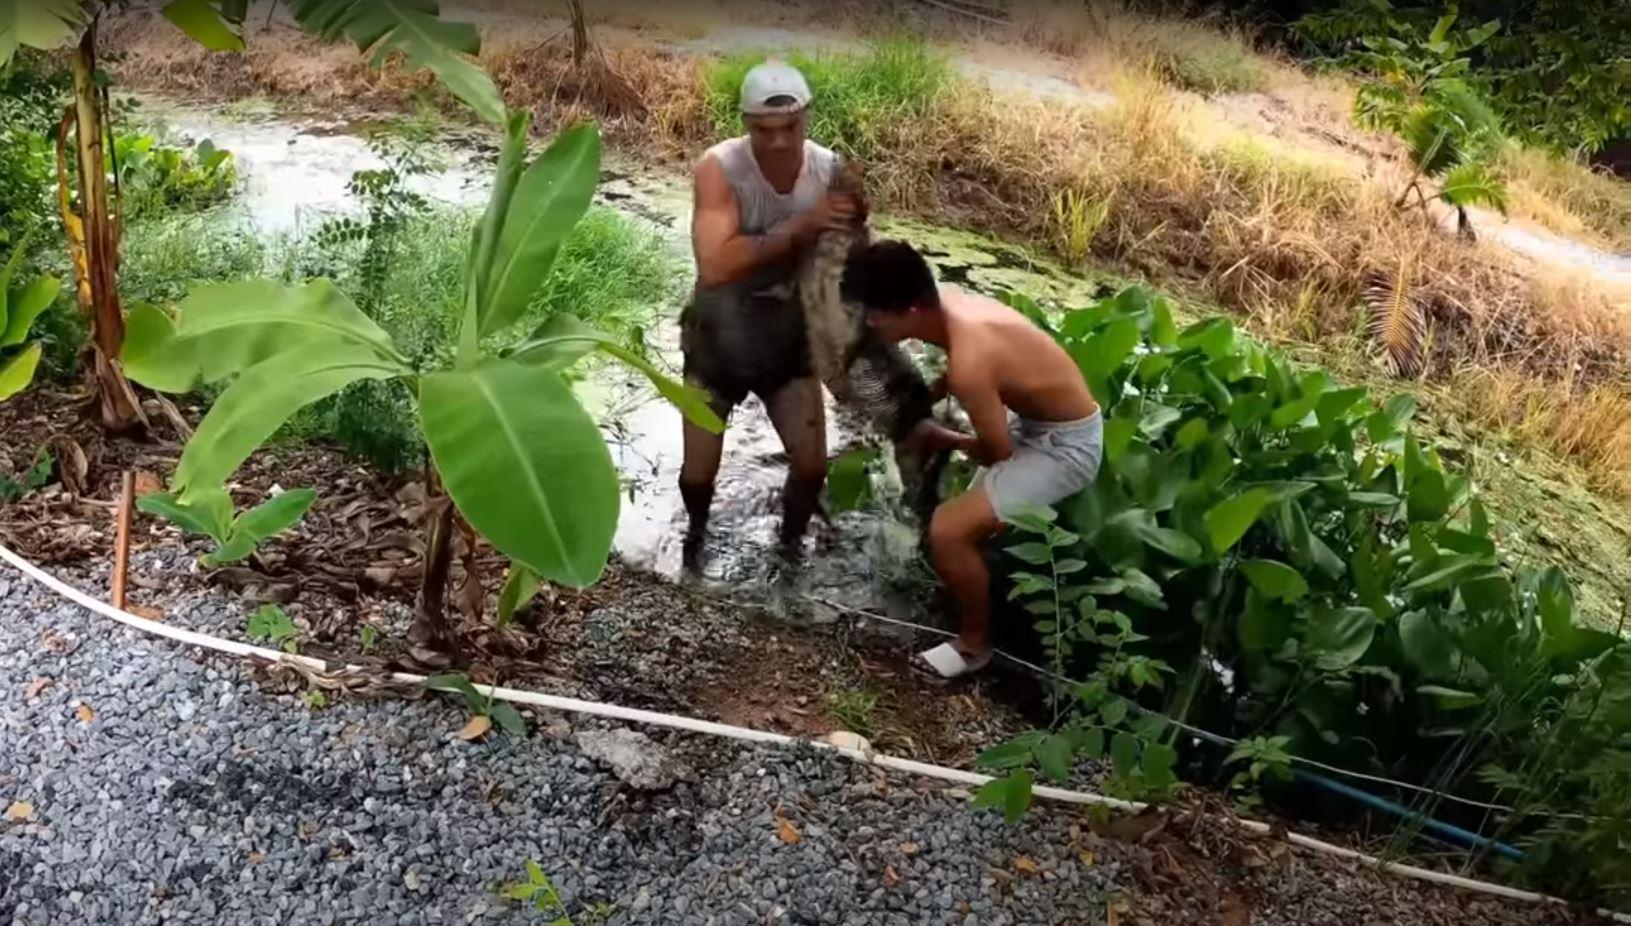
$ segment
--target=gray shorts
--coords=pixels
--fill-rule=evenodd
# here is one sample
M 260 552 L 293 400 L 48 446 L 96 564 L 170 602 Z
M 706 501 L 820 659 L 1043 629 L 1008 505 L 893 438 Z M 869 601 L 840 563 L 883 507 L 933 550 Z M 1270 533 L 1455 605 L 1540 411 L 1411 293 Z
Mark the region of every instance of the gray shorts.
M 1040 422 L 1017 418 L 1010 420 L 1010 436 L 1013 443 L 1013 454 L 1010 458 L 980 470 L 972 484 L 983 487 L 998 518 L 1011 524 L 1014 514 L 1027 507 L 1052 506 L 1089 486 L 1098 474 L 1103 450 L 1103 416 L 1097 411 L 1089 417 L 1070 422 Z

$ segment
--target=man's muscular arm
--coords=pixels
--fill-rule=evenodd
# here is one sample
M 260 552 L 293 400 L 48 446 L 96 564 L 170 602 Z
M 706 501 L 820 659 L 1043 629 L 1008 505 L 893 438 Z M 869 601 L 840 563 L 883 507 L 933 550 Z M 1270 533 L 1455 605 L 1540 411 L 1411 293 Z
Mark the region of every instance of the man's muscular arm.
M 788 218 L 763 234 L 751 235 L 741 233 L 738 206 L 721 164 L 714 157 L 705 157 L 695 171 L 695 198 L 692 235 L 699 283 L 704 286 L 724 285 L 746 279 L 759 267 L 788 256 L 825 226 L 852 217 L 855 208 L 850 197 L 828 196 L 811 209 Z

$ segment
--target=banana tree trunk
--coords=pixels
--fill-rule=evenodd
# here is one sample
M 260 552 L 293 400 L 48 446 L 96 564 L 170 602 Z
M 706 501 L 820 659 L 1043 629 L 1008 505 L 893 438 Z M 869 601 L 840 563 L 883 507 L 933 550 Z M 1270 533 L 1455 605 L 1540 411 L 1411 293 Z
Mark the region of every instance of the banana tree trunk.
M 412 643 L 433 648 L 451 645 L 454 641 L 448 625 L 446 610 L 446 598 L 453 551 L 454 512 L 452 500 L 441 492 L 440 482 L 428 466 L 425 487 L 434 509 L 429 517 L 425 545 L 424 562 L 414 624 L 410 630 L 409 638 Z
M 83 267 L 76 262 L 75 272 L 82 277 L 81 293 L 88 293 L 87 317 L 91 336 L 91 352 L 86 371 L 88 383 L 97 402 L 102 425 L 111 432 L 125 432 L 144 422 L 140 405 L 119 363 L 124 333 L 124 320 L 117 289 L 119 230 L 108 208 L 103 96 L 96 82 L 96 23 L 91 22 L 73 53 L 74 116 L 84 254 Z

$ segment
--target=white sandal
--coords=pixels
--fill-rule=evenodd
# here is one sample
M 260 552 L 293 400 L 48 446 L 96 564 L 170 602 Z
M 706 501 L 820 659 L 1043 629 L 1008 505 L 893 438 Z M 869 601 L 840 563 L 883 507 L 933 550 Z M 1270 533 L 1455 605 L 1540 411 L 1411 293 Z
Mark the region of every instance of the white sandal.
M 949 642 L 944 643 L 918 654 L 917 661 L 944 679 L 954 679 L 975 673 L 986 667 L 991 662 L 992 652 L 976 655 L 966 654 Z

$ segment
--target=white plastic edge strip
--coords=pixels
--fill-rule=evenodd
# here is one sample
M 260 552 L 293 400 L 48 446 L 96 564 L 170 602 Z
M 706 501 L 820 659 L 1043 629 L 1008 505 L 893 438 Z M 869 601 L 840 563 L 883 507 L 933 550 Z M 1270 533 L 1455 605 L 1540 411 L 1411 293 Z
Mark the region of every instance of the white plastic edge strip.
M 853 760 L 898 772 L 978 787 L 993 779 L 988 775 L 930 764 L 874 752 L 862 739 L 858 748 L 698 719 L 518 689 L 476 684 L 487 695 L 514 703 L 748 741 L 784 745 L 801 743 L 847 756 Z M 343 665 L 215 637 L 137 616 L 93 597 L 47 573 L 1 544 L 0 557 L 31 579 L 81 607 L 142 632 L 188 645 L 246 658 L 301 666 L 317 672 L 372 671 L 369 667 Z M 1416 879 L 1525 902 L 1567 905 L 1561 898 L 1381 859 L 1291 831 L 1285 838 L 1292 844 Z M 1146 805 L 1087 792 L 1036 785 L 1033 796 L 1063 803 L 1105 806 L 1115 810 L 1137 812 Z M 1245 830 L 1266 836 L 1272 830 L 1267 823 L 1236 818 L 1232 821 Z M 389 675 L 392 681 L 422 685 L 427 676 L 401 672 Z M 1597 915 L 1631 925 L 1631 914 L 1599 909 Z

